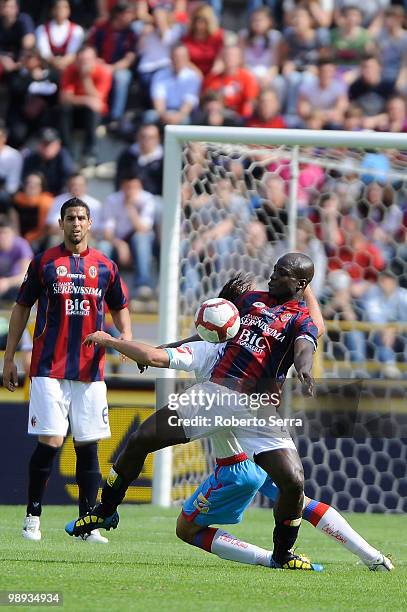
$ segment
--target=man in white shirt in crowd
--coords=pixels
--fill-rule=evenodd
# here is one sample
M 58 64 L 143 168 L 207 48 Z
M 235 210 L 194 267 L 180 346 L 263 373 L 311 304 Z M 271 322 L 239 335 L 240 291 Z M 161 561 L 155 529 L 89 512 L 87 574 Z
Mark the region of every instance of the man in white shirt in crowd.
M 52 15 L 53 19 L 40 26 L 36 29 L 36 45 L 42 58 L 48 62 L 54 69 L 61 71 L 74 61 L 75 56 L 83 43 L 84 39 L 84 31 L 82 27 L 75 23 L 69 20 L 70 14 L 70 5 L 68 0 L 57 0 L 54 5 L 52 11 Z
M 4 180 L 5 185 L 5 189 L 10 195 L 15 193 L 18 189 L 20 184 L 22 165 L 22 156 L 20 152 L 6 144 L 8 133 L 4 121 L 0 118 L 0 179 Z
M 154 228 L 154 221 L 156 214 L 156 201 L 153 195 L 143 189 L 142 183 L 136 174 L 131 174 L 123 178 L 120 190 L 112 194 L 106 199 L 104 208 L 105 212 L 104 233 L 106 242 L 102 249 L 109 258 L 115 252 L 118 265 L 128 265 L 133 260 L 135 267 L 135 274 L 134 283 L 136 291 L 135 297 L 142 299 L 150 299 L 153 294 L 153 282 L 151 273 L 153 253 L 153 246 L 155 237 Z
M 184 124 L 189 122 L 189 118 L 192 111 L 199 103 L 199 95 L 202 79 L 198 71 L 190 67 L 190 60 L 188 51 L 186 47 L 182 45 L 174 47 L 171 54 L 172 66 L 165 70 L 159 71 L 152 80 L 151 91 L 151 96 L 153 103 L 154 111 L 147 111 L 145 120 L 153 122 L 158 119 L 164 124 Z
M 60 211 L 63 203 L 73 197 L 77 197 L 88 205 L 92 220 L 91 239 L 90 243 L 96 245 L 103 237 L 103 207 L 101 202 L 87 193 L 87 182 L 85 177 L 79 173 L 74 173 L 69 178 L 67 184 L 67 191 L 56 197 L 48 213 L 46 221 L 47 231 L 49 238 L 48 247 L 55 246 L 62 241 L 62 235 L 58 220 L 60 219 Z

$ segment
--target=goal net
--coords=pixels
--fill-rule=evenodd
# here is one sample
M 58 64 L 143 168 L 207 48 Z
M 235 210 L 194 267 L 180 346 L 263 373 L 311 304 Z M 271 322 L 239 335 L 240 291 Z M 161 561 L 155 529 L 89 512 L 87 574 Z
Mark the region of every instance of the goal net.
M 407 201 L 407 141 L 404 135 L 292 130 L 263 130 L 227 128 L 166 127 L 164 201 L 160 297 L 160 340 L 166 343 L 193 333 L 193 313 L 203 300 L 216 296 L 226 281 L 239 271 L 251 276 L 257 289 L 265 289 L 274 263 L 284 252 L 295 250 L 306 253 L 314 260 L 316 272 L 312 286 L 323 307 L 327 331 L 317 350 L 314 372 L 316 379 L 341 380 L 334 407 L 330 401 L 330 420 L 343 405 L 348 380 L 358 381 L 352 405 L 352 429 L 305 431 L 294 433 L 305 468 L 307 494 L 345 510 L 406 510 L 407 480 L 406 468 L 407 444 L 405 396 L 407 312 L 400 307 L 407 302 L 407 212 L 404 208 Z M 184 500 L 215 465 L 210 442 L 200 441 L 156 454 L 153 501 L 164 505 Z M 295 382 L 287 384 L 283 405 L 286 415 L 305 410 Z M 323 401 L 307 407 L 307 419 L 325 419 Z M 375 418 L 381 424 L 375 429 L 368 425 Z M 386 428 L 387 419 L 393 420 L 393 429 Z M 369 414 L 368 420 L 359 417 L 363 413 Z M 258 496 L 257 503 L 267 503 Z

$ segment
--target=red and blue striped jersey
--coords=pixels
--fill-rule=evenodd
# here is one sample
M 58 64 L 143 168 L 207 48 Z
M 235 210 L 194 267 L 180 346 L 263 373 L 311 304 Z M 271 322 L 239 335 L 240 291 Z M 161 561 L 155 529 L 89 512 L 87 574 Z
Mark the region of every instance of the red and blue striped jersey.
M 37 314 L 34 334 L 30 376 L 38 376 L 87 382 L 103 380 L 105 348 L 99 346 L 85 347 L 83 341 L 87 334 L 104 328 L 104 315 L 106 303 L 111 310 L 120 310 L 127 307 L 127 301 L 122 289 L 121 281 L 116 264 L 94 249 L 87 249 L 79 255 L 73 254 L 62 244 L 37 255 L 31 262 L 17 299 L 18 304 L 30 307 L 38 300 Z
M 225 379 L 233 379 L 236 387 L 247 392 L 275 387 L 275 383 L 282 383 L 294 359 L 294 343 L 299 338 L 307 338 L 316 345 L 318 332 L 304 301 L 293 300 L 280 304 L 266 291 L 251 291 L 243 294 L 236 302 L 241 318 L 241 324 L 238 334 L 226 344 L 225 350 L 213 368 L 211 379 L 221 383 Z

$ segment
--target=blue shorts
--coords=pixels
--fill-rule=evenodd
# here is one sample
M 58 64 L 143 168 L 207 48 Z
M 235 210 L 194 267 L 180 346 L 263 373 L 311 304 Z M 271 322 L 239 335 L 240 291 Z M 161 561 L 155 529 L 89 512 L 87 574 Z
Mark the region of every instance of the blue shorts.
M 202 526 L 208 526 L 214 524 L 232 524 L 239 523 L 242 519 L 243 514 L 259 490 L 274 501 L 278 494 L 278 488 L 262 469 L 246 457 L 245 453 L 231 457 L 217 460 L 214 471 L 195 491 L 190 498 L 185 501 L 182 512 L 186 520 Z

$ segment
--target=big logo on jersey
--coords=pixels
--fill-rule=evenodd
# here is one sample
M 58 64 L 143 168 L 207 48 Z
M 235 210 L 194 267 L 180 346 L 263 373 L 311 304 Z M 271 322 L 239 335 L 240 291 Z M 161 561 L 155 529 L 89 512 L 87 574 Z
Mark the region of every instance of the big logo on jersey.
M 258 354 L 263 353 L 266 346 L 266 341 L 264 337 L 248 329 L 243 329 L 240 334 L 237 340 L 238 344 L 248 349 L 252 352 Z
M 65 314 L 68 316 L 76 315 L 77 316 L 89 316 L 90 312 L 90 301 L 85 299 L 81 300 L 77 298 L 75 299 L 65 299 Z

